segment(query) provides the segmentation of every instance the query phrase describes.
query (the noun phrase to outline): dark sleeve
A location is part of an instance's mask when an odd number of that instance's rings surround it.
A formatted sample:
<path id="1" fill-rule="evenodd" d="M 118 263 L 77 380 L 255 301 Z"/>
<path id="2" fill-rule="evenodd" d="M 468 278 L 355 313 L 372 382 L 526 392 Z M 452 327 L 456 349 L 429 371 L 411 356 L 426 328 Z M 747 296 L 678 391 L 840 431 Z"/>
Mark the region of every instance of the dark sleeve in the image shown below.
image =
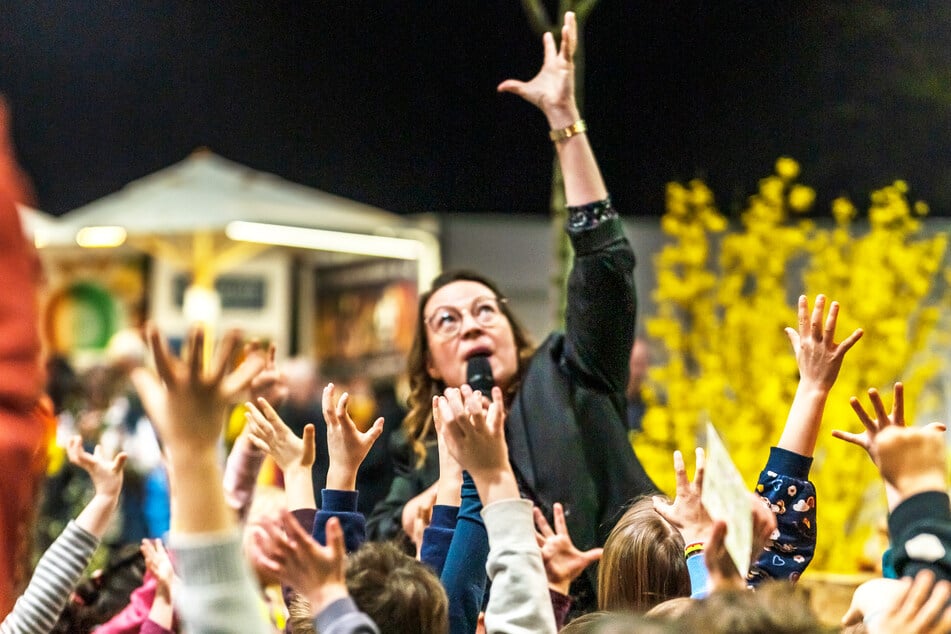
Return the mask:
<path id="1" fill-rule="evenodd" d="M 476 631 L 479 613 L 482 607 L 487 579 L 486 566 L 489 550 L 488 536 L 481 515 L 482 505 L 474 483 L 468 473 L 463 472 L 462 499 L 455 530 L 440 578 L 449 598 L 449 634 L 470 634 Z"/>
<path id="2" fill-rule="evenodd" d="M 335 517 L 339 519 L 344 536 L 346 551 L 351 553 L 357 550 L 366 540 L 366 524 L 364 516 L 357 511 L 358 491 L 351 491 L 323 489 L 321 493 L 322 499 L 322 508 L 316 513 L 312 533 L 315 540 L 322 545 L 326 545 L 326 524 L 330 518 Z"/>
<path id="3" fill-rule="evenodd" d="M 777 529 L 771 537 L 767 547 L 751 566 L 748 581 L 755 586 L 767 579 L 797 581 L 813 558 L 816 544 L 816 489 L 808 478 L 813 459 L 773 446 L 767 465 L 761 473 L 755 490 L 769 505 L 777 518 Z"/>
<path id="4" fill-rule="evenodd" d="M 444 505 L 434 505 L 430 525 L 424 530 L 422 544 L 420 548 L 420 559 L 422 563 L 426 564 L 434 571 L 437 576 L 441 575 L 444 568 L 446 559 L 458 518 L 459 507 Z"/>
<path id="5" fill-rule="evenodd" d="M 616 213 L 608 200 L 570 209 L 571 219 L 568 231 L 575 253 L 573 267 L 568 279 L 566 321 L 566 361 L 588 387 L 600 391 L 618 393 L 626 388 L 629 371 L 629 357 L 634 338 L 636 311 L 636 299 L 633 276 L 635 258 Z"/>
<path id="6" fill-rule="evenodd" d="M 561 593 L 549 588 L 549 592 L 555 619 L 556 627 L 559 631 L 564 627 L 566 619 L 572 606 L 572 600 L 570 596 Z"/>
<path id="7" fill-rule="evenodd" d="M 933 571 L 938 580 L 951 580 L 951 506 L 947 492 L 933 491 L 914 495 L 903 501 L 893 510 L 887 521 L 893 545 L 892 556 L 895 570 L 899 577 L 914 576 L 921 570 L 927 568 Z"/>
<path id="8" fill-rule="evenodd" d="M 385 541 L 402 533 L 402 511 L 407 502 L 438 480 L 438 456 L 435 443 L 427 447 L 427 454 L 423 465 L 417 469 L 415 465 L 415 454 L 402 443 L 396 442 L 395 449 L 396 475 L 393 480 L 386 498 L 376 505 L 366 523 L 367 538 L 376 541 Z"/>

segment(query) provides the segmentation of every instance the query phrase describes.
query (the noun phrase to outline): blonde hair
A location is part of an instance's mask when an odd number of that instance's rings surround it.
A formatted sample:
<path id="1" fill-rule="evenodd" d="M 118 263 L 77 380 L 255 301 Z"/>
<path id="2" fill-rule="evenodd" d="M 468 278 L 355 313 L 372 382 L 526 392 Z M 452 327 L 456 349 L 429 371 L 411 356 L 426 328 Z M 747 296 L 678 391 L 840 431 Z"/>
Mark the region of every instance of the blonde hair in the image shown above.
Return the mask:
<path id="1" fill-rule="evenodd" d="M 598 606 L 600 610 L 642 613 L 667 600 L 690 595 L 690 583 L 684 555 L 684 541 L 678 530 L 665 520 L 654 510 L 651 498 L 645 497 L 634 502 L 617 523 L 605 543 L 598 574 Z"/>

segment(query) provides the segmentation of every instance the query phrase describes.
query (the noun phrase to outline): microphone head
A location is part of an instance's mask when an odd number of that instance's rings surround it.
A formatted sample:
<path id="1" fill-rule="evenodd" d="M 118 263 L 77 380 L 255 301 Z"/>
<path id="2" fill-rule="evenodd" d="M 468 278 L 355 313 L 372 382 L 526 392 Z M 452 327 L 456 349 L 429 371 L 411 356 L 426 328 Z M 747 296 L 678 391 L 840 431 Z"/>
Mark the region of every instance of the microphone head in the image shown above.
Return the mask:
<path id="1" fill-rule="evenodd" d="M 490 363 L 487 356 L 481 355 L 477 355 L 468 359 L 467 366 L 467 382 L 474 391 L 479 391 L 486 396 L 490 396 L 492 388 L 495 384 Z"/>

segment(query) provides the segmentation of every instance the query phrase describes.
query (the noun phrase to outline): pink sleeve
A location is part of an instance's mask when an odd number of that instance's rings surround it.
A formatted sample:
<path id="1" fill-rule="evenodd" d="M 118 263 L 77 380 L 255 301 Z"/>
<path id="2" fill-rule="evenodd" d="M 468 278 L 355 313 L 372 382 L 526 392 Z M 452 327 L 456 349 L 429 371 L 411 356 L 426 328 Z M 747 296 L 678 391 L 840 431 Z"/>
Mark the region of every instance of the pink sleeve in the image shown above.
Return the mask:
<path id="1" fill-rule="evenodd" d="M 148 617 L 154 598 L 157 582 L 151 574 L 147 572 L 142 586 L 133 591 L 128 605 L 120 612 L 107 622 L 96 629 L 96 634 L 136 634 L 141 631 L 146 633 L 146 627 Z M 152 632 L 160 632 L 166 630 L 151 630 Z"/>
<path id="2" fill-rule="evenodd" d="M 223 481 L 227 504 L 235 511 L 242 522 L 246 519 L 253 497 L 255 484 L 259 473 L 267 454 L 254 446 L 243 432 L 238 437 L 227 460 Z"/>

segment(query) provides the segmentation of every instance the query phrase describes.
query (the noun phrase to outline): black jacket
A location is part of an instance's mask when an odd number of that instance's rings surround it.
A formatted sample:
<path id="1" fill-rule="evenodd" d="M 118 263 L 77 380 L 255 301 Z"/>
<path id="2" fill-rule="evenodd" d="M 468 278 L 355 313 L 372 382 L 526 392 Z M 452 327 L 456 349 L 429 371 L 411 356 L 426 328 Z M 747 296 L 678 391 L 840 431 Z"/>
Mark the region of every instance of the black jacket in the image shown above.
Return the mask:
<path id="1" fill-rule="evenodd" d="M 551 521 L 552 504 L 563 503 L 569 530 L 575 544 L 583 550 L 602 545 L 626 504 L 635 497 L 658 491 L 632 451 L 625 426 L 625 390 L 629 369 L 629 356 L 634 336 L 636 304 L 633 276 L 635 258 L 617 217 L 591 229 L 569 232 L 575 251 L 575 262 L 569 278 L 565 333 L 553 332 L 535 353 L 512 404 L 505 426 L 511 461 L 524 494 L 539 505 Z M 387 499 L 376 508 L 367 525 L 371 539 L 389 538 L 398 532 L 403 504 L 435 481 L 439 471 L 434 442 L 421 469 L 398 473 Z"/>

